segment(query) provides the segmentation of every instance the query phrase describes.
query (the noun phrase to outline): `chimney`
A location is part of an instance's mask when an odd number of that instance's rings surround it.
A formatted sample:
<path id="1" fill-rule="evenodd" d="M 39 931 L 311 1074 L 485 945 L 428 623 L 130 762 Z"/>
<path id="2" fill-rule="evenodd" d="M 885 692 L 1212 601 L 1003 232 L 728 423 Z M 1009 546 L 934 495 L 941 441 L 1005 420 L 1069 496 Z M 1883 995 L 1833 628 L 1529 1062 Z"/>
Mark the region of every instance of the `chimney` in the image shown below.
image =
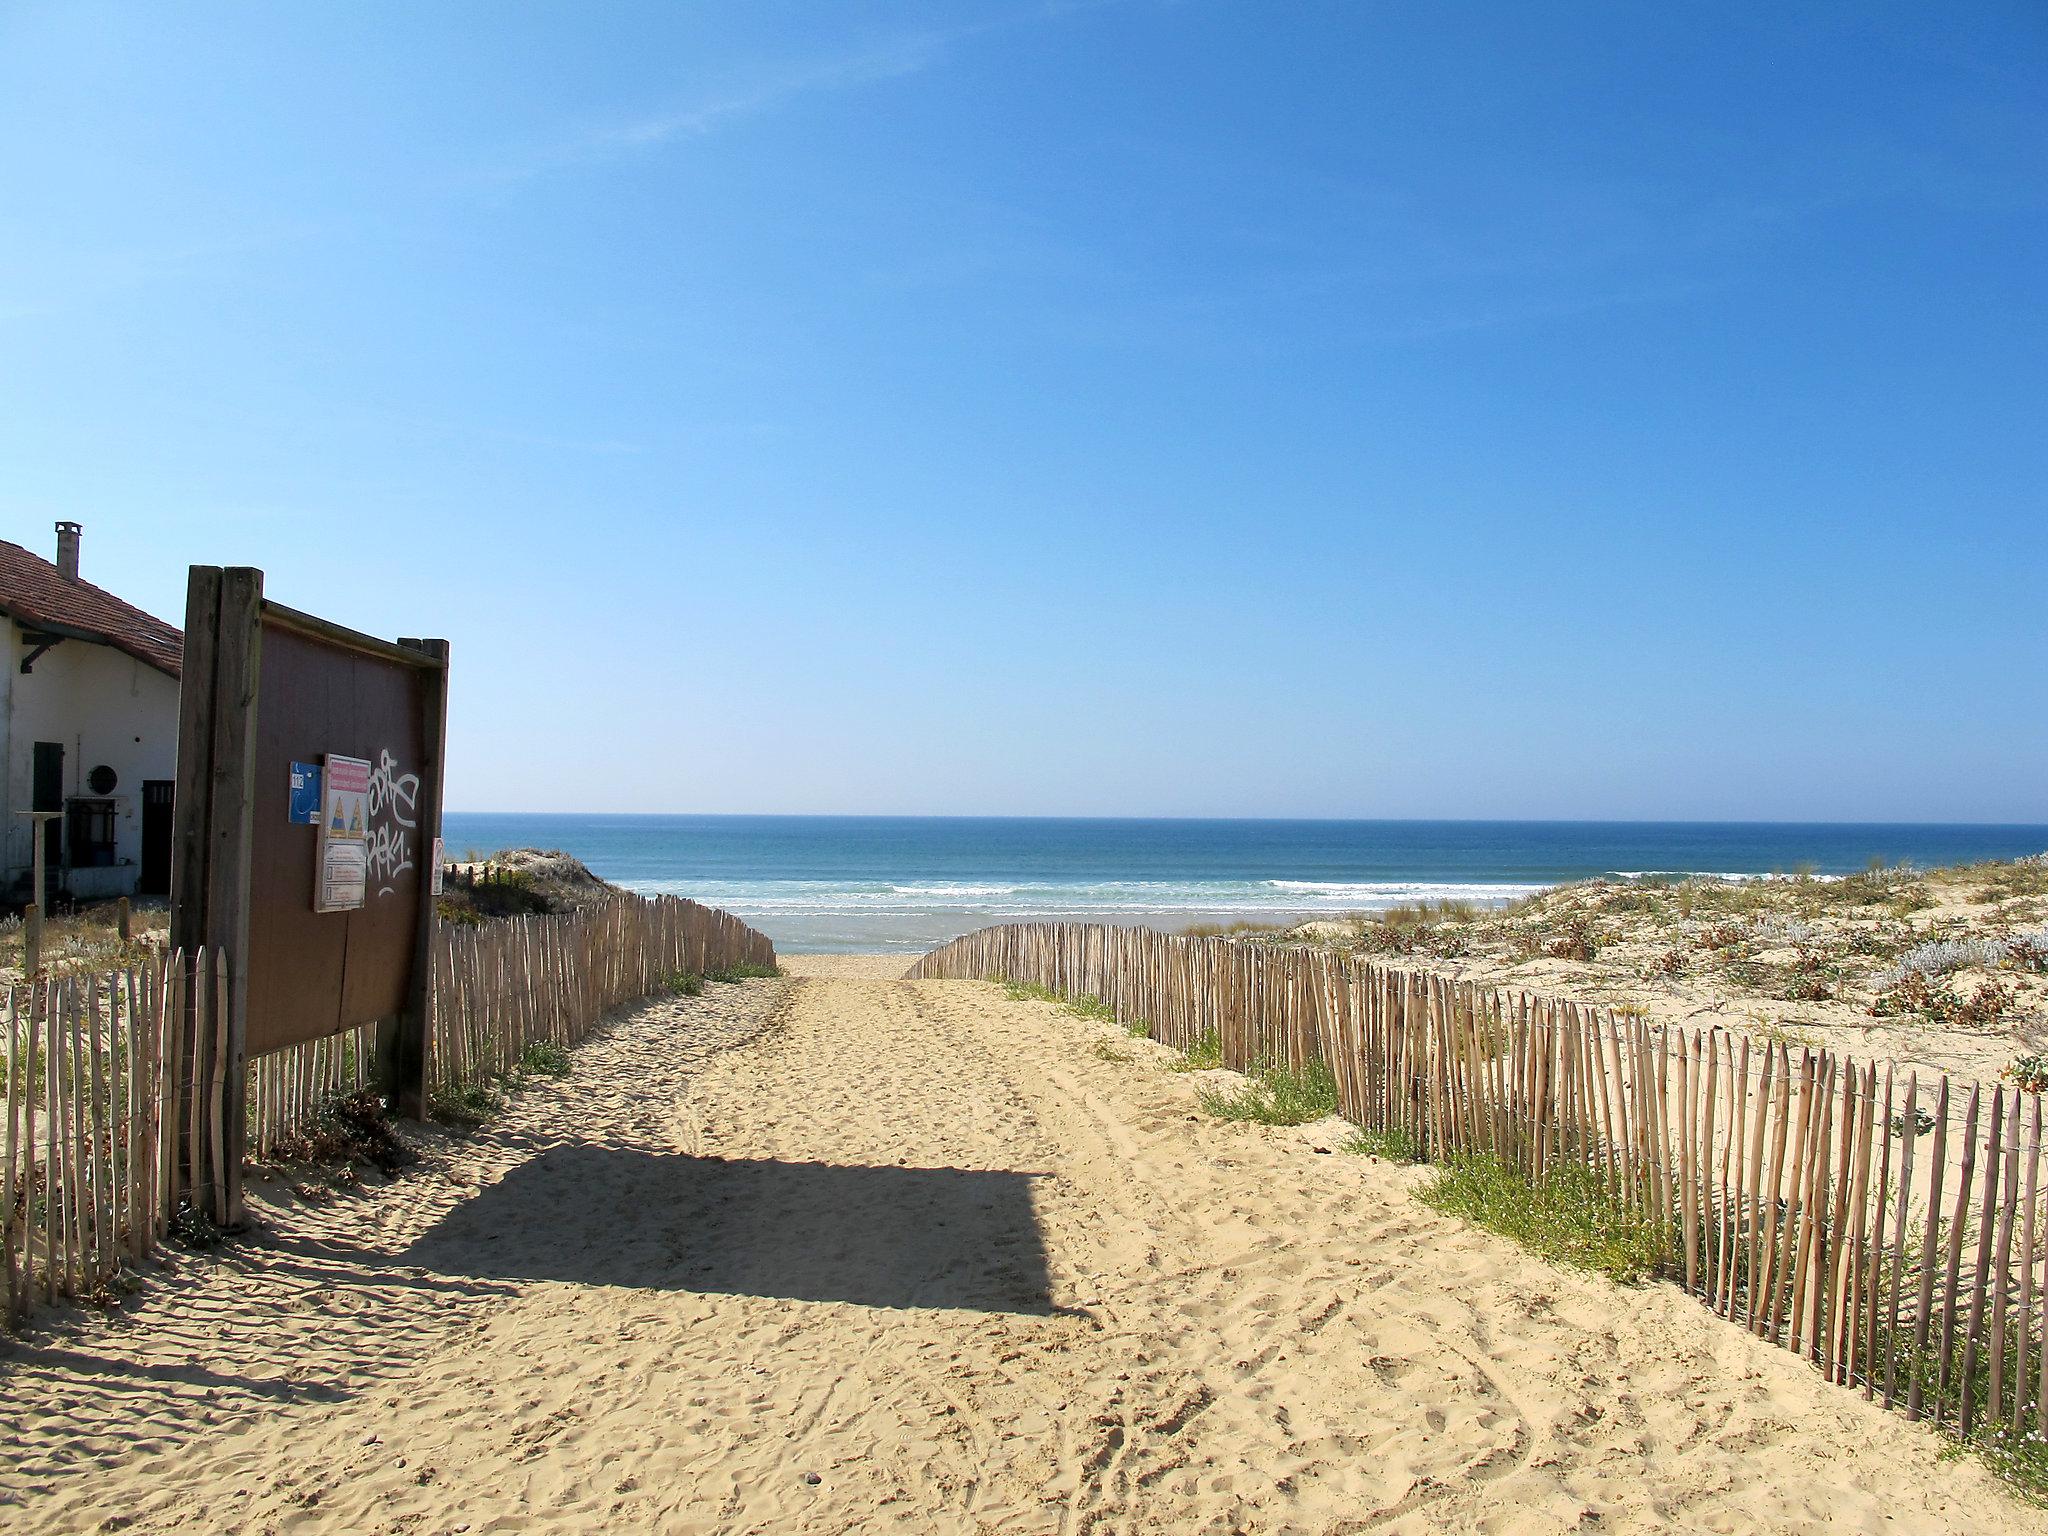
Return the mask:
<path id="1" fill-rule="evenodd" d="M 54 525 L 57 536 L 56 565 L 61 576 L 76 581 L 79 577 L 80 541 L 83 526 L 76 521 L 60 520 Z"/>

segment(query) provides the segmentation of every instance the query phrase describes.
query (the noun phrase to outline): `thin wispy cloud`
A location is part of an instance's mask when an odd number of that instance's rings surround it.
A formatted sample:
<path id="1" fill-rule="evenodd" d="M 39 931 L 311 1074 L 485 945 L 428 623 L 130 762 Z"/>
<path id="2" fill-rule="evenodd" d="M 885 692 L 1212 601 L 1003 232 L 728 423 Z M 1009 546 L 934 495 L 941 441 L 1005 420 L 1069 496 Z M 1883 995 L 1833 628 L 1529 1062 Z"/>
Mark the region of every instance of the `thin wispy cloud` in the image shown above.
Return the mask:
<path id="1" fill-rule="evenodd" d="M 515 183 L 557 171 L 599 163 L 703 137 L 737 121 L 765 116 L 798 100 L 913 77 L 944 61 L 960 43 L 1016 27 L 1048 23 L 1123 2 L 1119 0 L 1049 0 L 1041 4 L 955 27 L 924 29 L 838 55 L 789 63 L 688 104 L 627 121 L 585 129 L 491 167 L 481 179 L 494 184 Z"/>
<path id="2" fill-rule="evenodd" d="M 707 136 L 729 122 L 764 115 L 805 96 L 845 90 L 917 74 L 937 61 L 960 32 L 925 32 L 848 55 L 786 66 L 759 80 L 679 108 L 620 123 L 585 130 L 491 168 L 484 179 L 507 184 Z"/>

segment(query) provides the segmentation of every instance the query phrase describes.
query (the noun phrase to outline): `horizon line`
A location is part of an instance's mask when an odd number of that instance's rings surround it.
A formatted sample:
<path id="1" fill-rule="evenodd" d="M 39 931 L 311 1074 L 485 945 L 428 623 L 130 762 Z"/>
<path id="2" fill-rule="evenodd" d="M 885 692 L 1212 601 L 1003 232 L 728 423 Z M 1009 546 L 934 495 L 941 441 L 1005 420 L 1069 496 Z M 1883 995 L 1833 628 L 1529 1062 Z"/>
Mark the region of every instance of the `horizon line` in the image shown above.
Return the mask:
<path id="1" fill-rule="evenodd" d="M 937 821 L 1082 821 L 1178 823 L 1223 822 L 1298 824 L 1672 826 L 1793 826 L 1894 828 L 1907 827 L 1970 827 L 2048 831 L 2048 821 L 1977 819 L 1941 820 L 1911 819 L 1866 819 L 1653 817 L 1487 816 L 1314 816 L 1081 814 L 1047 813 L 766 812 L 486 810 L 448 808 L 443 816 L 572 817 L 588 819 L 693 819 Z"/>

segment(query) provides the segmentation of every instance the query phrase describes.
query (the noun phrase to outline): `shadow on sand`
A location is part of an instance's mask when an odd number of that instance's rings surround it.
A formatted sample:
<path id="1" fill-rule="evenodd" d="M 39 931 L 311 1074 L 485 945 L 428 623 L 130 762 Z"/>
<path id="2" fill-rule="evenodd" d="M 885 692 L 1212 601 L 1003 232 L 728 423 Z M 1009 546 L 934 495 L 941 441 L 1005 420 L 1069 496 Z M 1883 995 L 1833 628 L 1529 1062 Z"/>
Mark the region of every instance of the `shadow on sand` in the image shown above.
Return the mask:
<path id="1" fill-rule="evenodd" d="M 1029 1314 L 1053 1314 L 1044 1247 L 1031 1203 L 1032 1173 L 731 1159 L 568 1144 L 545 1151 L 449 1214 L 406 1252 L 401 1262 L 445 1274 L 840 1302 L 879 1307 L 928 1307 Z"/>

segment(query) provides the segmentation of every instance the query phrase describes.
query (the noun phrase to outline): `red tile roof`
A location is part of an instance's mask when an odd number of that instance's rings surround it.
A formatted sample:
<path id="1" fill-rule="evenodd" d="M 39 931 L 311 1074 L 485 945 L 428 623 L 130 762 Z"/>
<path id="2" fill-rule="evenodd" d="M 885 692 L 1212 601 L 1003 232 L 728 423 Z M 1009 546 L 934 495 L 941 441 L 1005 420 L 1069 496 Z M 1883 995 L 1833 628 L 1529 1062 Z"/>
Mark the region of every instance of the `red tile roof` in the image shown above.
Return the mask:
<path id="1" fill-rule="evenodd" d="M 182 657 L 181 630 L 86 582 L 62 577 L 54 564 L 13 543 L 0 540 L 0 609 L 29 628 L 69 634 L 112 646 L 175 678 L 180 676 Z"/>

